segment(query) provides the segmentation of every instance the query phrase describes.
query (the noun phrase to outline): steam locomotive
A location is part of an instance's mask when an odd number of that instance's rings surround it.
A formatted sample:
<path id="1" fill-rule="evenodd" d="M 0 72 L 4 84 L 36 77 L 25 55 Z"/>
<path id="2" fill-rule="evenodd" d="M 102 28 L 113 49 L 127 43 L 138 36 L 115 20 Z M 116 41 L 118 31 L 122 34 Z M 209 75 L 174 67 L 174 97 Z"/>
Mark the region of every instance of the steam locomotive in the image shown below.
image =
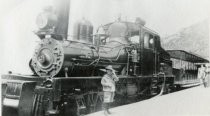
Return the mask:
<path id="1" fill-rule="evenodd" d="M 29 76 L 8 74 L 9 75 L 2 75 L 3 79 L 8 80 L 2 84 L 3 91 L 2 107 L 4 116 L 12 115 L 25 116 L 61 116 L 74 115 L 76 116 L 93 112 L 100 110 L 103 99 L 102 87 L 100 81 L 104 72 L 100 71 L 106 66 L 111 64 L 116 71 L 119 78 L 116 89 L 116 97 L 113 106 L 127 103 L 131 101 L 137 101 L 144 96 L 154 96 L 159 94 L 171 92 L 182 85 L 196 84 L 198 81 L 197 76 L 197 67 L 194 63 L 204 63 L 208 61 L 191 53 L 179 50 L 174 50 L 166 51 L 161 47 L 160 36 L 155 32 L 144 26 L 146 22 L 139 18 L 134 22 L 130 22 L 119 20 L 99 27 L 94 35 L 92 23 L 84 19 L 75 23 L 74 27 L 73 40 L 67 40 L 69 12 L 69 0 L 64 0 L 57 3 L 55 8 L 49 7 L 37 16 L 37 23 L 39 30 L 35 33 L 42 39 L 36 48 L 29 65 L 34 74 Z"/>

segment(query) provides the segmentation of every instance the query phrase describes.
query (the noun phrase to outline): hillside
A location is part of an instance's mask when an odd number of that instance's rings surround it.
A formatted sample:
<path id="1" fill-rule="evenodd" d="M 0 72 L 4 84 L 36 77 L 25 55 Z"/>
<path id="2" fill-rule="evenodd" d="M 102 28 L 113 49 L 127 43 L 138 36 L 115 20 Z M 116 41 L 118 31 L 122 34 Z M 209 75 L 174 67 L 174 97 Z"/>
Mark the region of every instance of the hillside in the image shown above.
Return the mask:
<path id="1" fill-rule="evenodd" d="M 210 22 L 209 20 L 205 20 L 203 21 L 198 23 L 182 29 L 178 32 L 174 34 L 163 38 L 162 41 L 162 45 L 165 49 L 170 50 L 175 50 L 173 49 L 181 50 L 185 50 L 185 51 L 193 53 L 208 59 L 210 58 L 209 51 L 209 35 L 210 29 L 209 31 Z"/>

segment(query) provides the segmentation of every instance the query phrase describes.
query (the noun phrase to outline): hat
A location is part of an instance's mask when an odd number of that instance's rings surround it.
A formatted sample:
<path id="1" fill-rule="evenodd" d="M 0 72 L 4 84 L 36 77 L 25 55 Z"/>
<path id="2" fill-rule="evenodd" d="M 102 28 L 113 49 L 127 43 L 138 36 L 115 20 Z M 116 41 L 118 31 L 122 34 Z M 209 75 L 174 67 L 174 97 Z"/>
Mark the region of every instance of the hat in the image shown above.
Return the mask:
<path id="1" fill-rule="evenodd" d="M 113 69 L 111 65 L 109 65 L 104 68 L 106 69 L 98 69 L 101 71 L 106 72 L 106 70 L 111 70 L 117 72 L 117 71 Z"/>
<path id="2" fill-rule="evenodd" d="M 109 65 L 105 67 L 106 70 L 110 70 L 115 71 L 112 67 L 112 65 Z"/>

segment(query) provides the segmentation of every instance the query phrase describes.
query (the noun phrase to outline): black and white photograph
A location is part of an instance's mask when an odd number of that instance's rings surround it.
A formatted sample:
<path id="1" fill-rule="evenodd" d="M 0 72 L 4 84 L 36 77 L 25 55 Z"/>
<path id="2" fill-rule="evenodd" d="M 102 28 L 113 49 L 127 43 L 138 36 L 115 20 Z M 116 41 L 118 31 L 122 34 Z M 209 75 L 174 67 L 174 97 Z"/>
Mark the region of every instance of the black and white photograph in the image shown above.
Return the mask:
<path id="1" fill-rule="evenodd" d="M 0 59 L 1 105 L 0 116 L 210 116 L 210 4 L 210 0 L 1 0 L 0 5 Z"/>

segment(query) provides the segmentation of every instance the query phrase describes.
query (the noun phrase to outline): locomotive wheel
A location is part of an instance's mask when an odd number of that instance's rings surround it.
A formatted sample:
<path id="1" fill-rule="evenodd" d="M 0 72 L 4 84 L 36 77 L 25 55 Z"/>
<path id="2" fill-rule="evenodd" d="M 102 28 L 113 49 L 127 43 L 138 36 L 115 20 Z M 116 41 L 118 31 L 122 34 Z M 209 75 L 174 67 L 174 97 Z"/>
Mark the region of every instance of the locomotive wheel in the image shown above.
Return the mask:
<path id="1" fill-rule="evenodd" d="M 87 114 L 98 111 L 102 109 L 101 107 L 103 100 L 103 93 L 101 92 L 89 92 L 81 95 L 77 95 L 75 101 L 75 105 L 73 105 L 72 109 L 71 107 L 72 111 L 72 115 L 75 116 L 84 116 L 82 115 Z"/>

